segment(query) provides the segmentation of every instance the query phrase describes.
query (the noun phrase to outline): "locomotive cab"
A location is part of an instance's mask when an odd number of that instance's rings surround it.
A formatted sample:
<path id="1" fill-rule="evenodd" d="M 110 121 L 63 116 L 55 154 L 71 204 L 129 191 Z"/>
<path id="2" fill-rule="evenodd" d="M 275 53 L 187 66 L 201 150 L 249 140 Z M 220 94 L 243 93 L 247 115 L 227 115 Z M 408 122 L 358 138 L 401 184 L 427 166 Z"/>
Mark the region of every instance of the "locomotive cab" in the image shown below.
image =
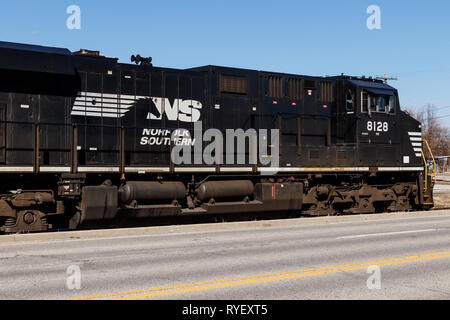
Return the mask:
<path id="1" fill-rule="evenodd" d="M 376 167 L 385 165 L 392 166 L 399 166 L 398 157 L 401 155 L 396 155 L 395 146 L 400 144 L 400 135 L 393 131 L 398 131 L 398 120 L 399 106 L 397 90 L 381 81 L 363 78 L 344 77 L 338 86 L 339 103 L 336 114 L 337 120 L 337 145 L 353 145 L 359 149 L 359 164 L 365 163 L 371 166 Z"/>
<path id="2" fill-rule="evenodd" d="M 387 144 L 398 143 L 396 136 L 392 134 L 392 127 L 396 125 L 396 109 L 398 105 L 398 97 L 395 89 L 383 83 L 373 83 L 369 82 L 370 85 L 360 86 L 358 92 L 359 104 L 358 112 L 360 120 L 360 125 L 358 134 L 360 143 L 376 143 Z"/>
<path id="3" fill-rule="evenodd" d="M 398 167 L 403 165 L 416 167 L 423 166 L 421 128 L 420 123 L 401 110 L 397 90 L 382 81 L 369 78 L 361 78 L 342 76 L 336 78 L 336 97 L 338 102 L 333 115 L 335 119 L 333 134 L 337 147 L 354 147 L 358 154 L 356 164 L 364 164 L 376 168 L 385 166 L 390 167 Z"/>

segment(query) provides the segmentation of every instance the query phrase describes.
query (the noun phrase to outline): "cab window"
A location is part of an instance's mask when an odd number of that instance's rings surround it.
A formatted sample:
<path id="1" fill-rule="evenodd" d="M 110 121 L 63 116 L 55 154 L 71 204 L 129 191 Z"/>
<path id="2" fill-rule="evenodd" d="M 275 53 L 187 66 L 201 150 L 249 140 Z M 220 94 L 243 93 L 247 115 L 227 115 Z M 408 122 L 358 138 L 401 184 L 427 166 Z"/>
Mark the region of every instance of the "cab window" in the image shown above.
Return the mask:
<path id="1" fill-rule="evenodd" d="M 389 113 L 395 113 L 395 97 L 391 95 L 390 97 L 389 95 L 389 103 L 387 111 Z"/>
<path id="2" fill-rule="evenodd" d="M 376 112 L 377 110 L 377 97 L 372 95 L 369 95 L 369 100 L 368 98 L 369 104 L 369 108 L 371 112 Z"/>
<path id="3" fill-rule="evenodd" d="M 385 96 L 379 96 L 377 102 L 377 112 L 386 112 L 386 103 Z"/>
<path id="4" fill-rule="evenodd" d="M 346 111 L 350 111 L 354 110 L 354 103 L 355 101 L 353 91 L 349 89 L 347 92 L 346 97 Z"/>
<path id="5" fill-rule="evenodd" d="M 362 98 L 362 106 L 361 111 L 365 113 L 369 112 L 388 113 L 395 113 L 395 99 L 393 95 L 387 94 L 378 94 L 363 90 L 361 100 Z"/>
<path id="6" fill-rule="evenodd" d="M 367 111 L 368 113 L 368 104 L 369 106 L 368 99 L 369 99 L 368 94 L 367 92 L 363 91 L 362 94 L 362 109 L 361 111 L 366 113 Z"/>

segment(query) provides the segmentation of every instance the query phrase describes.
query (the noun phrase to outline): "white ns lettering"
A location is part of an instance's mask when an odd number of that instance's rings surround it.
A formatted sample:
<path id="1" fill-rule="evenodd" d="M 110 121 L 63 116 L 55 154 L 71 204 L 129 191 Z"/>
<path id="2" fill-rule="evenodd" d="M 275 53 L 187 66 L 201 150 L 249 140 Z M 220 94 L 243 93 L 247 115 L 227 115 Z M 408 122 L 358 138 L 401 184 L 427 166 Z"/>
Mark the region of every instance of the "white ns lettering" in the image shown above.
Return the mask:
<path id="1" fill-rule="evenodd" d="M 164 113 L 169 121 L 170 121 L 195 122 L 199 120 L 201 115 L 199 109 L 202 109 L 202 105 L 200 102 L 193 100 L 189 100 L 175 99 L 172 106 L 168 98 L 161 98 L 153 97 L 152 100 L 158 111 L 160 115 L 156 115 L 151 112 L 148 112 L 147 119 L 156 120 L 161 120 Z"/>

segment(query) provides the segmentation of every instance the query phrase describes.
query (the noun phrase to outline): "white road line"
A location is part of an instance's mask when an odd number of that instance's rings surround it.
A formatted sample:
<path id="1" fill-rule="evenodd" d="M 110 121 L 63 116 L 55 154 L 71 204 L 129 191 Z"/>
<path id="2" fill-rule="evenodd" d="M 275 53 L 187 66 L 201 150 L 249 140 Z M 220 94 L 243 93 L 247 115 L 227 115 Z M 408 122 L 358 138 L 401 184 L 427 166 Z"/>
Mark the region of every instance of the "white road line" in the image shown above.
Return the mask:
<path id="1" fill-rule="evenodd" d="M 378 236 L 397 235 L 401 234 L 416 233 L 427 232 L 436 231 L 440 229 L 423 229 L 421 230 L 410 230 L 406 231 L 390 232 L 380 233 L 366 234 L 354 235 L 338 237 L 335 239 L 350 239 L 368 237 Z"/>

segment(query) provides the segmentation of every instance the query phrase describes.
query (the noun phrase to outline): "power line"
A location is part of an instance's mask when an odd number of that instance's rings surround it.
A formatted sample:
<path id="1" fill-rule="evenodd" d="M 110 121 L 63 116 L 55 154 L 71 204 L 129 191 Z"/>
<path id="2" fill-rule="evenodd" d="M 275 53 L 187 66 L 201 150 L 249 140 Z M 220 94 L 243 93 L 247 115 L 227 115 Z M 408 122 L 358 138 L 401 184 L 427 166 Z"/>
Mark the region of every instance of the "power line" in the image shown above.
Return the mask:
<path id="1" fill-rule="evenodd" d="M 435 116 L 428 118 L 427 114 L 425 112 L 423 115 L 423 121 L 430 120 L 438 119 L 443 118 L 450 117 L 450 114 L 441 116 Z M 433 112 L 444 109 L 449 108 L 450 108 L 450 106 L 442 106 L 444 107 L 433 108 Z"/>
<path id="2" fill-rule="evenodd" d="M 431 118 L 425 117 L 421 120 L 419 121 L 424 122 L 431 120 L 436 120 L 438 119 L 450 117 L 450 114 L 447 115 L 446 115 L 435 117 L 429 117 Z"/>
<path id="3" fill-rule="evenodd" d="M 422 121 L 434 120 L 443 118 L 450 117 L 450 114 L 447 115 L 435 117 L 433 117 L 427 118 L 429 117 L 424 117 Z"/>
<path id="4" fill-rule="evenodd" d="M 450 117 L 450 114 L 442 116 L 440 116 L 432 118 L 430 119 L 438 119 L 448 117 Z"/>
<path id="5" fill-rule="evenodd" d="M 450 108 L 450 106 L 443 106 L 445 107 L 440 107 L 435 109 L 435 110 L 439 110 L 447 108 Z"/>
<path id="6" fill-rule="evenodd" d="M 427 117 L 427 115 L 423 115 L 423 116 L 422 120 L 419 120 L 423 122 L 426 121 L 440 119 L 450 117 L 450 114 L 448 114 L 441 116 Z M 414 115 L 414 117 L 417 117 L 417 115 Z"/>

